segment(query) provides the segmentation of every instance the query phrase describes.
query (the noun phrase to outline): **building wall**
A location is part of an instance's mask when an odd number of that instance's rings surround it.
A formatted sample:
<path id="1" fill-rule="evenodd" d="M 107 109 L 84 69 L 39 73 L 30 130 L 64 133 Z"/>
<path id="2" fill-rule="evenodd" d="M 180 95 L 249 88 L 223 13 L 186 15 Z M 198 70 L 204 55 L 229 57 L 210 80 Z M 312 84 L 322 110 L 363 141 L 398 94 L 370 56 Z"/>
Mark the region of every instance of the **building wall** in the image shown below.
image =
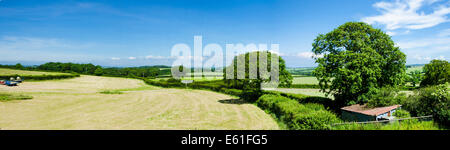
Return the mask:
<path id="1" fill-rule="evenodd" d="M 386 113 L 378 115 L 376 118 L 378 120 L 384 117 L 384 118 L 388 118 L 389 117 L 388 114 L 389 114 L 387 111 Z M 392 117 L 394 112 L 399 108 L 395 109 L 394 109 L 390 111 L 390 116 Z"/>

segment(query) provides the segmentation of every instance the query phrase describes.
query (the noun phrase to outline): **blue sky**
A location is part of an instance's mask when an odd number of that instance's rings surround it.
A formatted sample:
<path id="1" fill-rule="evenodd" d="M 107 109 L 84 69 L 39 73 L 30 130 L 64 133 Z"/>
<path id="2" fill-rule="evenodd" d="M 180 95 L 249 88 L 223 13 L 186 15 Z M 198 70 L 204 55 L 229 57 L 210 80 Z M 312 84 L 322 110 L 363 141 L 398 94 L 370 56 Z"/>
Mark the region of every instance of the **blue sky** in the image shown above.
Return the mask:
<path id="1" fill-rule="evenodd" d="M 188 1 L 174 0 L 170 1 L 160 0 L 147 1 L 139 0 L 93 0 L 89 1 L 63 0 L 0 0 L 0 63 L 15 63 L 19 62 L 30 65 L 51 61 L 86 63 L 91 63 L 107 66 L 171 65 L 173 60 L 169 57 L 172 46 L 178 43 L 193 45 L 193 37 L 199 35 L 203 37 L 203 45 L 210 43 L 217 43 L 224 47 L 228 44 L 241 43 L 245 44 L 254 43 L 280 44 L 280 53 L 289 67 L 304 67 L 315 66 L 311 57 L 311 45 L 315 37 L 321 33 L 327 33 L 342 24 L 349 21 L 364 21 L 390 34 L 392 38 L 407 56 L 407 64 L 418 64 L 427 63 L 432 59 L 450 59 L 450 2 L 443 0 L 389 0 L 385 1 L 337 0 L 324 1 L 308 0 L 277 1 L 273 0 L 194 0 Z"/>

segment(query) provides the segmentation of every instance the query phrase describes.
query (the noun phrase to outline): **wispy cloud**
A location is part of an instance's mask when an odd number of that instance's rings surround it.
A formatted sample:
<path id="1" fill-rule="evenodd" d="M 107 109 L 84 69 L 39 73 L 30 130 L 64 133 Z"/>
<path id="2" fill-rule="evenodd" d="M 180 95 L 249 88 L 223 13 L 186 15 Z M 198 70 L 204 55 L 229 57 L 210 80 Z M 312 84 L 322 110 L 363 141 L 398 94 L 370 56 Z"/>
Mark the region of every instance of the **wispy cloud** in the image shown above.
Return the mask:
<path id="1" fill-rule="evenodd" d="M 309 58 L 307 59 L 318 58 L 323 57 L 323 55 L 317 55 L 312 52 L 300 52 L 299 54 L 298 52 L 296 56 L 302 58 Z"/>
<path id="2" fill-rule="evenodd" d="M 93 43 L 82 43 L 64 40 L 65 39 L 51 38 L 30 37 L 12 36 L 4 36 L 0 38 L 0 52 L 2 55 L 2 60 L 15 61 L 65 61 L 63 62 L 72 61 L 86 61 L 94 59 L 99 59 L 104 56 L 100 56 L 92 54 L 85 54 L 94 49 L 98 49 L 100 46 Z"/>
<path id="3" fill-rule="evenodd" d="M 133 56 L 127 58 L 130 60 L 135 60 L 137 58 L 135 57 L 131 57 Z"/>
<path id="4" fill-rule="evenodd" d="M 112 57 L 111 60 L 120 60 L 120 58 L 116 57 Z"/>
<path id="5" fill-rule="evenodd" d="M 145 56 L 145 59 L 167 59 L 170 57 L 159 56 L 147 55 L 149 56 Z"/>
<path id="6" fill-rule="evenodd" d="M 409 40 L 404 40 L 397 42 L 397 46 L 398 46 L 409 55 L 412 59 L 424 62 L 434 59 L 446 60 L 449 56 L 448 56 L 450 49 L 450 34 L 447 34 L 448 30 L 447 28 L 433 37 L 429 38 L 420 38 Z"/>
<path id="7" fill-rule="evenodd" d="M 372 16 L 363 18 L 362 21 L 366 22 L 370 24 L 380 24 L 385 25 L 386 29 L 388 30 L 405 29 L 409 30 L 422 29 L 432 27 L 448 21 L 447 15 L 450 14 L 450 10 L 449 3 L 445 3 L 437 4 L 440 0 L 397 0 L 393 2 L 379 2 L 374 4 L 373 7 L 377 8 L 381 14 L 376 16 Z M 433 4 L 436 4 L 432 12 L 426 13 L 420 10 L 425 6 L 429 6 Z M 390 33 L 393 34 L 392 30 Z"/>

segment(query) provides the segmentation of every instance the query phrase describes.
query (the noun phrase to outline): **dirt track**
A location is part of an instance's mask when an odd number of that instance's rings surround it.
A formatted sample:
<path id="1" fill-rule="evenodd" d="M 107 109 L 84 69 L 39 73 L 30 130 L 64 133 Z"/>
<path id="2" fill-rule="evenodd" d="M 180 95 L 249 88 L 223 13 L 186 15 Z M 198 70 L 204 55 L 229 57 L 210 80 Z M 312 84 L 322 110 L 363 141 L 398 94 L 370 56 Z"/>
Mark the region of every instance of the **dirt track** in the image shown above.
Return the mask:
<path id="1" fill-rule="evenodd" d="M 28 94 L 35 97 L 31 100 L 0 102 L 0 129 L 6 129 L 278 129 L 276 122 L 268 115 L 252 104 L 241 104 L 234 97 L 209 91 L 181 89 L 164 89 L 145 85 L 141 80 L 87 76 L 83 76 L 78 78 L 63 80 L 36 82 L 26 82 L 16 87 L 0 86 L 0 92 Z M 108 89 L 128 89 L 122 94 L 101 94 L 97 92 Z"/>

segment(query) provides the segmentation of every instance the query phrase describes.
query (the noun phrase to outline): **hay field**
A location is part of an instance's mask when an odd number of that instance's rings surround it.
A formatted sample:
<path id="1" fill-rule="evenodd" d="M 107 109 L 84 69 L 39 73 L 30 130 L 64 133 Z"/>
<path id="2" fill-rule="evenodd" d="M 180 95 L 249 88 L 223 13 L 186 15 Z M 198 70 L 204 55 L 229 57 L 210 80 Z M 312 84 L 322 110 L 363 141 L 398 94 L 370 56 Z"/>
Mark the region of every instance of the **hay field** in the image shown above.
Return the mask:
<path id="1" fill-rule="evenodd" d="M 293 88 L 278 88 L 274 89 L 267 89 L 265 90 L 270 90 L 282 92 L 286 93 L 301 94 L 305 95 L 314 96 L 326 97 L 325 94 L 326 93 L 321 92 L 320 89 L 309 89 Z M 330 95 L 327 97 L 333 99 L 333 97 L 334 96 Z"/>
<path id="2" fill-rule="evenodd" d="M 0 126 L 1 130 L 16 129 L 131 129 L 279 129 L 273 118 L 253 104 L 241 104 L 234 97 L 209 91 L 177 89 L 164 89 L 147 85 L 141 81 L 133 79 L 87 76 L 82 76 L 78 78 L 37 82 L 25 82 L 16 87 L 0 86 L 0 93 L 15 93 L 33 96 L 32 100 L 19 100 L 0 102 Z M 123 94 L 100 94 L 104 90 L 120 90 Z"/>
<path id="3" fill-rule="evenodd" d="M 293 80 L 292 84 L 319 84 L 319 82 L 316 77 L 310 76 L 307 76 L 303 77 L 294 77 Z"/>
<path id="4" fill-rule="evenodd" d="M 68 74 L 66 73 L 50 72 L 33 71 L 21 70 L 17 70 L 4 68 L 0 68 L 0 75 L 14 75 L 18 74 L 19 75 L 45 75 L 43 74 L 48 75 L 53 75 Z"/>

